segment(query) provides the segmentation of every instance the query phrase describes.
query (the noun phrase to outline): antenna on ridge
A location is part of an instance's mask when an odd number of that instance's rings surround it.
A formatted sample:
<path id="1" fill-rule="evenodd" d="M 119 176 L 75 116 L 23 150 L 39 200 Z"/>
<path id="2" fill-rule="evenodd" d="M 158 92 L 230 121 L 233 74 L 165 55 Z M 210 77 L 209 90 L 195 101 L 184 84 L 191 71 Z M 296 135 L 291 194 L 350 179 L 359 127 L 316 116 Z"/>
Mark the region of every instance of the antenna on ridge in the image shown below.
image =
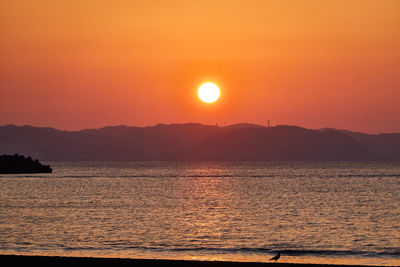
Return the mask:
<path id="1" fill-rule="evenodd" d="M 268 120 L 267 123 L 267 127 L 270 128 L 270 120 Z"/>

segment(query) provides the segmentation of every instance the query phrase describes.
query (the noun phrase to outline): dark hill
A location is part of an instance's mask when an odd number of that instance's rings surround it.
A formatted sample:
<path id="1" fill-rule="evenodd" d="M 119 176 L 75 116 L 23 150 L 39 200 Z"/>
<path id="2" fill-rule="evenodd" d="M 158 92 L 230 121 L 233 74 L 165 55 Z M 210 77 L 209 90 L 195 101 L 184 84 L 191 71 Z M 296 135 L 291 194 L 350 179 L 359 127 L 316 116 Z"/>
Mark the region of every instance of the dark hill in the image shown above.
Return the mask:
<path id="1" fill-rule="evenodd" d="M 332 129 L 318 130 L 311 130 L 293 126 L 279 126 L 269 128 L 252 124 L 238 124 L 225 127 L 211 126 L 193 123 L 187 124 L 161 124 L 149 127 L 138 127 L 116 126 L 78 131 L 61 131 L 56 129 L 9 125 L 0 127 L 0 154 L 11 154 L 18 153 L 45 160 L 289 160 L 355 160 L 400 159 L 400 134 L 382 135 L 371 135 L 340 131 Z"/>
<path id="2" fill-rule="evenodd" d="M 342 131 L 356 140 L 361 144 L 368 148 L 371 153 L 377 156 L 382 159 L 393 160 L 400 160 L 400 133 L 391 133 L 374 134 L 357 133 L 359 132 Z"/>
<path id="3" fill-rule="evenodd" d="M 209 159 L 216 160 L 281 160 L 285 161 L 302 160 L 364 160 L 373 158 L 368 149 L 356 141 L 351 137 L 337 131 L 327 131 L 323 133 L 298 127 L 290 126 L 279 126 L 270 128 L 257 128 L 253 127 L 245 128 L 216 135 L 209 137 L 199 144 L 194 155 L 203 160 Z"/>
<path id="4" fill-rule="evenodd" d="M 351 137 L 369 150 L 371 154 L 375 155 L 378 158 L 382 160 L 400 160 L 400 133 L 392 133 L 370 134 L 362 133 L 358 132 L 354 132 L 346 130 L 336 130 L 334 131 L 339 131 Z M 319 131 L 324 132 L 333 130 L 334 129 L 323 129 Z"/>

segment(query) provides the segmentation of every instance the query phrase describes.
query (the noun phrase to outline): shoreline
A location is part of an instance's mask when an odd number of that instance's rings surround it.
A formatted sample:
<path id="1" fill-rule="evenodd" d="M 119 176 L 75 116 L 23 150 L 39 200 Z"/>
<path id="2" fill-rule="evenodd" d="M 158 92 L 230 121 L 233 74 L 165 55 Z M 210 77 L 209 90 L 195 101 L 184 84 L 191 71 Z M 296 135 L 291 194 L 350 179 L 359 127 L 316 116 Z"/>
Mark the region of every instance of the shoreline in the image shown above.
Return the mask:
<path id="1" fill-rule="evenodd" d="M 74 267 L 83 266 L 95 266 L 99 267 L 106 266 L 139 266 L 148 267 L 152 266 L 159 267 L 164 266 L 201 267 L 205 266 L 220 267 L 259 267 L 263 266 L 276 267 L 276 266 L 283 267 L 330 267 L 328 266 L 337 267 L 343 266 L 346 267 L 355 267 L 368 266 L 366 265 L 347 265 L 325 264 L 282 263 L 266 262 L 265 263 L 259 262 L 244 262 L 222 261 L 209 261 L 187 260 L 175 260 L 153 259 L 141 259 L 119 258 L 84 257 L 45 256 L 11 255 L 0 255 L 0 265 L 4 267 L 25 266 L 70 266 L 73 264 Z"/>

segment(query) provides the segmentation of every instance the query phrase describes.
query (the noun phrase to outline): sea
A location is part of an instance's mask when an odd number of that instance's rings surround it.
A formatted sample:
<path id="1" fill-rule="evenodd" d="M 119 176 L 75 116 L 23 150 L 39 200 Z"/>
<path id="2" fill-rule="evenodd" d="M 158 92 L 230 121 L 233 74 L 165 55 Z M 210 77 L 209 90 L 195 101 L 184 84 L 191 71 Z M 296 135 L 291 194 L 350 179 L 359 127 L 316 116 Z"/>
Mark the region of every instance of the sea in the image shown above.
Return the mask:
<path id="1" fill-rule="evenodd" d="M 53 168 L 53 174 L 41 174 L 0 175 L 0 254 L 135 258 L 257 262 L 266 262 L 278 252 L 282 253 L 279 262 L 296 263 L 316 263 L 400 266 L 400 162 L 85 162 L 44 162 Z"/>

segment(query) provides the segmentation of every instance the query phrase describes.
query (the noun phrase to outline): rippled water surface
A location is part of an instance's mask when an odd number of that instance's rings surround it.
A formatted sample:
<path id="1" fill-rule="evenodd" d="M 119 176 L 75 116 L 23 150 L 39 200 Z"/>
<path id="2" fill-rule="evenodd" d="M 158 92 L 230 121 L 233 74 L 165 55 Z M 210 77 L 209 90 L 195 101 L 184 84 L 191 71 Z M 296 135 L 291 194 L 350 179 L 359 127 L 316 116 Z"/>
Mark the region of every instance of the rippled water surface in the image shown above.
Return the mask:
<path id="1" fill-rule="evenodd" d="M 147 258 L 193 259 L 255 261 L 267 261 L 277 250 L 282 252 L 281 262 L 358 263 L 365 264 L 400 265 L 400 163 L 336 163 L 235 163 L 213 162 L 196 163 L 124 162 L 49 162 L 55 171 L 51 174 L 19 175 L 0 175 L 0 254 L 28 254 Z"/>

